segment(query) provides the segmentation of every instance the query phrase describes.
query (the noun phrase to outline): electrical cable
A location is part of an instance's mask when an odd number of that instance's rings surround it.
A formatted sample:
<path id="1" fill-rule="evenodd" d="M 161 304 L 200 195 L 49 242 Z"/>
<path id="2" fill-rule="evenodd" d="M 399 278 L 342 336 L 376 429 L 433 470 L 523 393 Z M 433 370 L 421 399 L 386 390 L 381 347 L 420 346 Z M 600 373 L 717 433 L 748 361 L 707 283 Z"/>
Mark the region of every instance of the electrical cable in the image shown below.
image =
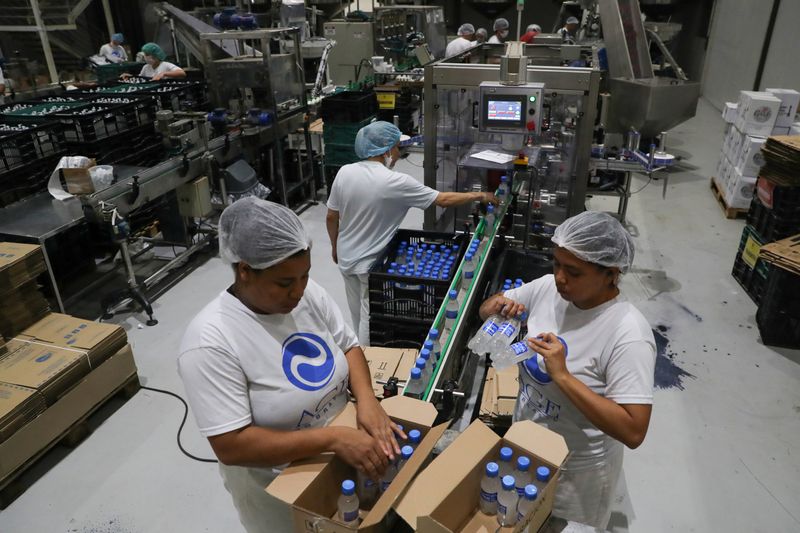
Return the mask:
<path id="1" fill-rule="evenodd" d="M 653 178 L 652 173 L 649 177 L 648 181 L 639 189 L 637 191 L 633 192 L 630 193 L 631 196 L 639 193 L 645 189 L 652 181 Z"/>
<path id="2" fill-rule="evenodd" d="M 184 410 L 183 417 L 177 432 L 176 438 L 177 444 L 181 452 L 188 457 L 199 462 L 210 463 L 218 463 L 218 460 L 198 457 L 188 452 L 183 446 L 181 442 L 181 434 L 187 419 L 188 413 L 188 405 L 184 399 L 177 394 L 170 391 L 160 389 L 146 386 L 141 386 L 141 389 L 152 391 L 171 396 L 179 400 L 183 404 Z"/>

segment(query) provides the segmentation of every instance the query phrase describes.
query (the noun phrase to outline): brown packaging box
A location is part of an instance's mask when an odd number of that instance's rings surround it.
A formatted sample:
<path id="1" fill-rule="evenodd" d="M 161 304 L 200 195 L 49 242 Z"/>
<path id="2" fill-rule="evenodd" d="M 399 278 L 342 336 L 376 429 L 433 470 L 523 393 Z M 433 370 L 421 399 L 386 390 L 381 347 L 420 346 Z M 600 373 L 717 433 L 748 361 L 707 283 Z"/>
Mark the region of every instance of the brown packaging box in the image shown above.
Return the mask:
<path id="1" fill-rule="evenodd" d="M 0 296 L 37 277 L 46 269 L 42 251 L 40 245 L 6 242 L 0 242 Z"/>
<path id="2" fill-rule="evenodd" d="M 405 381 L 419 353 L 416 349 L 403 349 L 372 347 L 365 347 L 364 351 L 370 371 L 373 387 L 376 397 L 383 398 L 383 382 L 388 381 L 392 377 L 397 377 L 401 382 Z"/>

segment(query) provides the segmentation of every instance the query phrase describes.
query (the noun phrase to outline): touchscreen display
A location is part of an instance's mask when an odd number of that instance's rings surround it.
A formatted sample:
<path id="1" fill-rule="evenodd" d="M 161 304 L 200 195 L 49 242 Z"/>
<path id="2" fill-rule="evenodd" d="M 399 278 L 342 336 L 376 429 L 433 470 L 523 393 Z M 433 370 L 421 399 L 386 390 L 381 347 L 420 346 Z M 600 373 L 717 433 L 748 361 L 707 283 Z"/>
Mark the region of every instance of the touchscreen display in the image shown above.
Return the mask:
<path id="1" fill-rule="evenodd" d="M 521 120 L 522 114 L 522 104 L 520 101 L 506 100 L 488 100 L 487 119 L 491 121 L 502 121 L 517 122 Z"/>

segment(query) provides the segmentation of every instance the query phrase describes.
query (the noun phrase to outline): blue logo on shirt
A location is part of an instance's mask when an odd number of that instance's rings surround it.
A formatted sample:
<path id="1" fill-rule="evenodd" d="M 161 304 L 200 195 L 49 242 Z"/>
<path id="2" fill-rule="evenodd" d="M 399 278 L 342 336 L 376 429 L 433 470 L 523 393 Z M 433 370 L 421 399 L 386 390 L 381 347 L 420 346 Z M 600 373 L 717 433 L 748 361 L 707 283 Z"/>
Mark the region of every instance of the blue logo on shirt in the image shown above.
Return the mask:
<path id="1" fill-rule="evenodd" d="M 309 391 L 316 391 L 327 385 L 331 380 L 335 371 L 335 364 L 334 355 L 324 340 L 315 334 L 307 333 L 295 333 L 287 338 L 283 344 L 282 353 L 282 365 L 285 375 L 292 384 L 302 390 Z"/>

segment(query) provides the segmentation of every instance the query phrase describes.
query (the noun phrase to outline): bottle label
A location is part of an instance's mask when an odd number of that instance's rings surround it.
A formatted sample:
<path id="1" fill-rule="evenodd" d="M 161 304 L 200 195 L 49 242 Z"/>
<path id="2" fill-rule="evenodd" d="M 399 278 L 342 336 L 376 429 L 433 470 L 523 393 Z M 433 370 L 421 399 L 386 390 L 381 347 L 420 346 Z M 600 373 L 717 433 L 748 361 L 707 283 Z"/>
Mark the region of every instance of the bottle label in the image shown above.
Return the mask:
<path id="1" fill-rule="evenodd" d="M 490 336 L 494 336 L 497 332 L 499 328 L 497 324 L 494 321 L 486 323 L 483 327 L 482 330 Z"/>
<path id="2" fill-rule="evenodd" d="M 382 481 L 381 484 L 381 491 L 384 492 L 387 490 L 390 485 L 391 482 L 389 481 Z"/>
<path id="3" fill-rule="evenodd" d="M 458 311 L 456 310 L 447 310 L 446 313 L 446 318 L 450 319 L 454 319 L 457 317 L 458 313 Z"/>
<path id="4" fill-rule="evenodd" d="M 524 497 L 524 486 L 520 487 L 521 486 L 517 486 L 516 489 L 519 497 L 522 498 Z"/>
<path id="5" fill-rule="evenodd" d="M 497 493 L 495 492 L 490 493 L 483 490 L 481 490 L 480 495 L 482 500 L 487 501 L 485 502 L 493 503 L 497 501 Z"/>
<path id="6" fill-rule="evenodd" d="M 347 523 L 355 521 L 358 518 L 359 512 L 357 508 L 356 510 L 345 512 L 341 515 L 343 516 L 343 521 Z"/>
<path id="7" fill-rule="evenodd" d="M 515 355 L 522 355 L 527 352 L 529 351 L 529 349 L 525 342 L 519 342 L 511 345 L 511 349 L 514 351 Z"/>
<path id="8" fill-rule="evenodd" d="M 510 338 L 515 336 L 516 334 L 517 328 L 512 325 L 508 323 L 507 323 L 503 325 L 502 330 L 503 334 Z"/>
<path id="9" fill-rule="evenodd" d="M 498 510 L 497 512 L 498 516 L 505 516 L 507 513 L 507 507 L 503 505 L 498 501 Z"/>

